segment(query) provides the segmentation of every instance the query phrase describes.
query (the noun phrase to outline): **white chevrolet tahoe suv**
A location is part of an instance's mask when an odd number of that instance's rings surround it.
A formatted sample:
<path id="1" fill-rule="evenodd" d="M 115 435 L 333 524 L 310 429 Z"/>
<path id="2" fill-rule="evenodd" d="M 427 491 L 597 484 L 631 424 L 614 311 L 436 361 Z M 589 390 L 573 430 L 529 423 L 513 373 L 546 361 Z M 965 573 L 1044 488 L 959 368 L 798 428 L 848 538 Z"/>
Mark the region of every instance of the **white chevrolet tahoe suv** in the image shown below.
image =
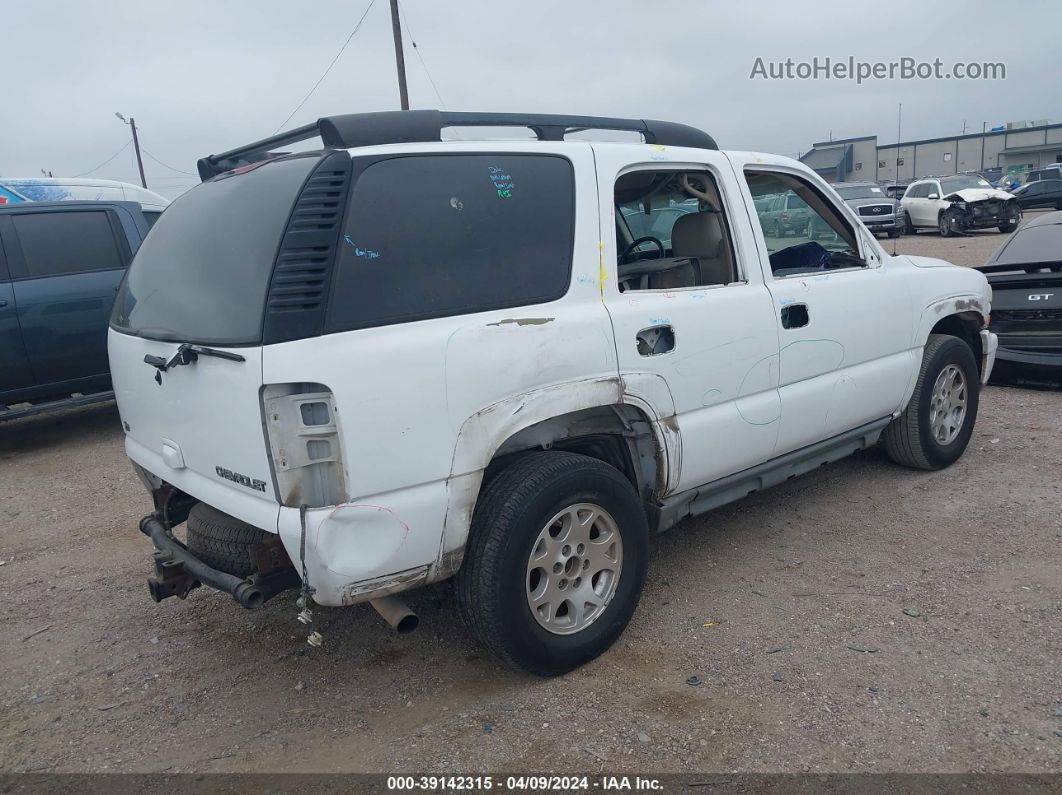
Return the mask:
<path id="1" fill-rule="evenodd" d="M 934 259 L 889 255 L 815 172 L 785 157 L 719 150 L 707 133 L 674 123 L 589 117 L 410 111 L 337 116 L 198 162 L 203 183 L 172 203 L 140 248 L 115 303 L 108 349 L 128 454 L 155 504 L 139 525 L 157 547 L 151 593 L 157 601 L 208 584 L 252 608 L 286 589 L 302 589 L 300 619 L 312 623 L 311 601 L 334 607 L 370 601 L 399 630 L 417 623 L 396 593 L 454 576 L 461 613 L 475 634 L 505 661 L 540 675 L 561 674 L 599 655 L 620 636 L 637 606 L 646 575 L 648 537 L 683 520 L 879 442 L 897 463 L 924 469 L 944 468 L 962 455 L 974 428 L 979 392 L 993 365 L 997 338 L 987 330 L 991 295 L 983 274 Z M 795 195 L 830 233 L 814 239 L 764 233 L 762 197 Z M 445 127 L 528 127 L 536 138 L 503 141 L 441 140 Z M 644 142 L 591 142 L 598 129 L 639 133 Z M 320 136 L 324 149 L 273 155 L 269 150 Z M 641 215 L 651 235 L 632 235 L 630 219 Z"/>

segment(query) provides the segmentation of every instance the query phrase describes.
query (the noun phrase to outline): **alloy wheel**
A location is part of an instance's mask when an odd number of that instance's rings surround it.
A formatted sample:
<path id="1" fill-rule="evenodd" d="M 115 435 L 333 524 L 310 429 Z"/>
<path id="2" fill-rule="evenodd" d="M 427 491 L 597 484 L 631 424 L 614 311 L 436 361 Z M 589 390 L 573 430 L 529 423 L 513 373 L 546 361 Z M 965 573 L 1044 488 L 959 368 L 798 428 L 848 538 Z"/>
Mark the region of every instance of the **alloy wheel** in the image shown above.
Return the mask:
<path id="1" fill-rule="evenodd" d="M 623 555 L 622 540 L 615 521 L 602 507 L 591 503 L 580 503 L 565 508 L 550 519 L 540 532 L 533 545 L 527 565 L 525 587 L 529 607 L 538 624 L 553 634 L 568 635 L 583 630 L 601 616 L 615 593 L 622 571 Z"/>
<path id="2" fill-rule="evenodd" d="M 931 394 L 929 420 L 933 438 L 942 446 L 946 446 L 954 441 L 962 430 L 967 408 L 967 382 L 962 372 L 956 365 L 948 364 L 937 377 Z"/>

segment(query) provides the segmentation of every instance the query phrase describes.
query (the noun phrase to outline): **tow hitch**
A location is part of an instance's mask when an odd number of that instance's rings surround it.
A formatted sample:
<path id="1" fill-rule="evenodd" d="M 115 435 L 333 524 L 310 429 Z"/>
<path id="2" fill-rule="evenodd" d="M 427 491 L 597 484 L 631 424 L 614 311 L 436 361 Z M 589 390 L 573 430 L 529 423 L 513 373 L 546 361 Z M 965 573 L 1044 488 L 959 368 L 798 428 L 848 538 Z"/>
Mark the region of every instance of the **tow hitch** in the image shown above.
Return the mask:
<path id="1" fill-rule="evenodd" d="M 157 550 L 154 554 L 156 576 L 148 580 L 149 593 L 155 602 L 174 596 L 184 600 L 190 591 L 204 584 L 230 594 L 239 604 L 249 609 L 257 608 L 279 593 L 299 586 L 300 578 L 296 570 L 289 566 L 261 572 L 242 578 L 212 568 L 196 557 L 175 537 L 156 514 L 143 517 L 139 524 L 141 531 L 150 538 Z"/>

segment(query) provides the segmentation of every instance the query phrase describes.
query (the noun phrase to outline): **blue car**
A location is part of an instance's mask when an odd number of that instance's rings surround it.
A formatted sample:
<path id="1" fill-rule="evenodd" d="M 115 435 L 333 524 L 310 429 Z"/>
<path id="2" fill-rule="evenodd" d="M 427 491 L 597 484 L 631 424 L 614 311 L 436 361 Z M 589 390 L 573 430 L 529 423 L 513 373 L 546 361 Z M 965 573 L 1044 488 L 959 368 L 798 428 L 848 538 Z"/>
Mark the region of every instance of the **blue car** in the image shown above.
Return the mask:
<path id="1" fill-rule="evenodd" d="M 30 202 L 0 204 L 0 421 L 51 409 L 106 400 L 112 398 L 106 346 L 109 316 L 117 290 L 129 264 L 150 228 L 140 203 L 84 201 Z"/>

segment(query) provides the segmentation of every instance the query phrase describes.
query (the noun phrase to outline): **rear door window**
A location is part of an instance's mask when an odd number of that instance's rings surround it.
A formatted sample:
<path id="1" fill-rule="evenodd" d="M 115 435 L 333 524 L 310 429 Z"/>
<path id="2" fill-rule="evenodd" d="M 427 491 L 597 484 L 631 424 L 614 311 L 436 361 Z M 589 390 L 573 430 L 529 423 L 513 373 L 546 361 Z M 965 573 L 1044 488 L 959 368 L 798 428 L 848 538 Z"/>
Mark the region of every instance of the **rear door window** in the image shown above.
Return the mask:
<path id="1" fill-rule="evenodd" d="M 553 155 L 492 154 L 449 154 L 386 158 L 363 164 L 352 191 L 337 260 L 327 326 L 331 332 L 547 302 L 561 297 L 568 288 L 574 236 L 574 175 L 569 160 Z"/>
<path id="2" fill-rule="evenodd" d="M 105 211 L 79 211 L 64 212 L 14 213 L 11 217 L 24 259 L 26 275 L 30 278 L 119 269 L 127 264 L 124 247 L 119 244 L 109 213 Z"/>

